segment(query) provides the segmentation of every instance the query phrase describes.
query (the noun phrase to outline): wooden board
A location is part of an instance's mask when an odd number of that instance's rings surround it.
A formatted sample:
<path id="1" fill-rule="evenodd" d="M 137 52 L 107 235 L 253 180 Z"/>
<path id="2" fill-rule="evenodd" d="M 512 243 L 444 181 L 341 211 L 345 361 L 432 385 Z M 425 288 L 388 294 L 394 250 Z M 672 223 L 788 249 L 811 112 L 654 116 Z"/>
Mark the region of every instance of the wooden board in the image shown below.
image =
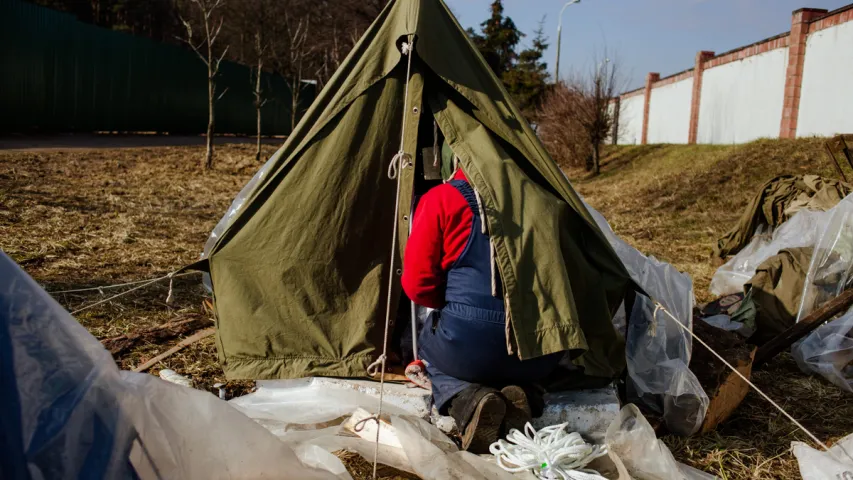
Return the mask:
<path id="1" fill-rule="evenodd" d="M 749 391 L 749 385 L 733 372 L 729 371 L 729 373 L 721 383 L 717 390 L 712 394 L 706 416 L 701 428 L 701 433 L 706 433 L 713 430 L 720 424 L 728 419 L 745 398 Z M 742 360 L 733 366 L 743 375 L 748 379 L 751 377 L 752 363 L 757 349 L 753 349 L 749 360 Z"/>
<path id="2" fill-rule="evenodd" d="M 758 368 L 772 358 L 783 351 L 827 321 L 846 310 L 853 304 L 853 289 L 848 289 L 837 297 L 831 300 L 779 335 L 758 349 L 754 360 L 753 368 Z"/>

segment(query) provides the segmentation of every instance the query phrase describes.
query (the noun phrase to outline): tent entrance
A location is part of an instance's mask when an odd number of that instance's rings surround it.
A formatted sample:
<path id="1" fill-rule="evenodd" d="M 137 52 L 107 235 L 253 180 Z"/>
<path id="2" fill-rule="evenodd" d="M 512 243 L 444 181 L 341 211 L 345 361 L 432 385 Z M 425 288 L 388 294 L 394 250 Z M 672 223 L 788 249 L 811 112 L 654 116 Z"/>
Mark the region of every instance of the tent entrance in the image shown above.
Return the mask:
<path id="1" fill-rule="evenodd" d="M 444 136 L 431 113 L 425 111 L 420 117 L 418 127 L 416 157 L 414 161 L 415 170 L 411 214 L 414 219 L 418 202 L 429 190 L 444 183 L 452 173 L 452 155 L 444 140 Z M 388 370 L 398 371 L 403 369 L 414 359 L 412 329 L 412 315 L 417 316 L 422 307 L 416 308 L 401 288 L 391 334 Z M 411 221 L 406 224 L 411 234 Z"/>

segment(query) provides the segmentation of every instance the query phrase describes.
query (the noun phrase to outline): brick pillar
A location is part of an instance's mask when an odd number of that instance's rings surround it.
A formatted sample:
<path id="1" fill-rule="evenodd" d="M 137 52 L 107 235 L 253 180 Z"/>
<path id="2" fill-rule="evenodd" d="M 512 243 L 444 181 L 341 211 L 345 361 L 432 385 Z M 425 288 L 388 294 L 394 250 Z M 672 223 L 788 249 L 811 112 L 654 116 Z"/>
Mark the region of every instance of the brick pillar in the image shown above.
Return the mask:
<path id="1" fill-rule="evenodd" d="M 789 59 L 786 77 L 782 119 L 780 129 L 780 138 L 796 138 L 804 61 L 806 50 L 806 41 L 809 29 L 809 23 L 827 13 L 827 10 L 805 8 L 794 11 L 792 15 L 792 25 L 789 38 Z"/>
<path id="2" fill-rule="evenodd" d="M 696 144 L 698 135 L 699 114 L 703 76 L 705 63 L 716 55 L 711 51 L 699 51 L 696 56 L 694 71 L 689 125 L 688 144 Z"/>
<path id="3" fill-rule="evenodd" d="M 619 127 L 621 108 L 621 96 L 617 96 L 612 102 L 613 108 L 613 123 L 611 135 L 611 141 L 612 145 L 618 145 Z"/>
<path id="4" fill-rule="evenodd" d="M 641 144 L 647 144 L 648 131 L 649 115 L 650 100 L 653 84 L 660 79 L 660 73 L 648 73 L 647 75 L 645 87 L 644 111 L 641 138 Z"/>

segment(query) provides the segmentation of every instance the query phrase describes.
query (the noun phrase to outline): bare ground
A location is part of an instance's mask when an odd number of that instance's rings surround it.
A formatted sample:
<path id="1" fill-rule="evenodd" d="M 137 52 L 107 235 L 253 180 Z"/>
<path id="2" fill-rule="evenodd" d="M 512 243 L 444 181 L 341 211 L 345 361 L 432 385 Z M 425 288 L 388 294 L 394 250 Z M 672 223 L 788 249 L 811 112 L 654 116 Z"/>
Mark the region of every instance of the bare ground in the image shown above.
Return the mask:
<path id="1" fill-rule="evenodd" d="M 0 152 L 0 247 L 50 292 L 159 277 L 197 259 L 208 234 L 241 187 L 257 169 L 252 145 L 220 145 L 214 171 L 200 171 L 201 146 L 40 150 Z M 698 300 L 708 300 L 707 288 L 714 268 L 707 261 L 712 242 L 730 227 L 760 183 L 779 173 L 816 173 L 832 175 L 818 140 L 763 141 L 741 146 L 636 146 L 608 150 L 601 177 L 589 179 L 581 172 L 573 172 L 575 186 L 610 222 L 616 232 L 640 250 L 670 262 L 693 276 Z M 806 438 L 755 394 L 750 394 L 735 416 L 714 433 L 690 439 L 664 438 L 679 460 L 728 479 L 797 478 L 796 463 L 789 451 L 790 441 Z M 832 442 L 853 431 L 853 403 L 850 396 L 822 380 L 804 376 L 789 357 L 785 355 L 755 374 L 756 383 L 822 439 Z M 77 319 L 95 336 L 103 339 L 175 321 L 208 315 L 202 307 L 204 292 L 196 276 L 175 280 L 175 303 L 166 305 L 167 282 L 78 313 Z M 225 381 L 210 337 L 155 365 L 152 375 L 167 367 L 191 377 L 199 388 L 213 391 L 212 384 Z M 164 341 L 141 342 L 115 358 L 120 367 L 130 369 L 176 344 L 182 336 Z M 96 292 L 55 295 L 68 310 L 78 310 L 106 297 Z M 357 478 L 365 478 L 365 463 L 351 456 L 344 459 Z M 227 385 L 232 394 L 244 393 L 251 385 L 238 381 Z M 275 146 L 264 146 L 264 158 L 272 154 Z"/>

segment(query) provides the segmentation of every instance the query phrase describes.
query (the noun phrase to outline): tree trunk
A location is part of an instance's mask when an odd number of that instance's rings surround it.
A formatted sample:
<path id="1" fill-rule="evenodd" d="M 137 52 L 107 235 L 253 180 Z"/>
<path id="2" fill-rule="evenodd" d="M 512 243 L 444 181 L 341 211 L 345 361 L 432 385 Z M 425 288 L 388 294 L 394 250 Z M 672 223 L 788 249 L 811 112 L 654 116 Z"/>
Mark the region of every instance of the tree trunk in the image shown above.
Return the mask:
<path id="1" fill-rule="evenodd" d="M 213 136 L 215 124 L 214 110 L 215 98 L 215 83 L 212 70 L 209 68 L 208 90 L 209 94 L 209 117 L 206 136 L 206 153 L 203 168 L 208 169 L 208 170 L 213 168 Z"/>
<path id="2" fill-rule="evenodd" d="M 290 132 L 292 133 L 295 128 L 296 124 L 297 114 L 298 109 L 300 92 L 301 88 L 301 83 L 299 79 L 295 77 L 292 79 L 291 96 L 292 103 L 291 108 L 291 119 Z"/>
<path id="3" fill-rule="evenodd" d="M 598 143 L 593 144 L 593 175 L 599 175 L 600 171 L 600 147 Z"/>
<path id="4" fill-rule="evenodd" d="M 262 62 L 259 57 L 257 69 L 255 90 L 257 131 L 256 157 L 256 161 L 260 162 L 261 158 L 261 137 L 262 115 L 261 111 L 262 105 L 261 82 Z"/>

